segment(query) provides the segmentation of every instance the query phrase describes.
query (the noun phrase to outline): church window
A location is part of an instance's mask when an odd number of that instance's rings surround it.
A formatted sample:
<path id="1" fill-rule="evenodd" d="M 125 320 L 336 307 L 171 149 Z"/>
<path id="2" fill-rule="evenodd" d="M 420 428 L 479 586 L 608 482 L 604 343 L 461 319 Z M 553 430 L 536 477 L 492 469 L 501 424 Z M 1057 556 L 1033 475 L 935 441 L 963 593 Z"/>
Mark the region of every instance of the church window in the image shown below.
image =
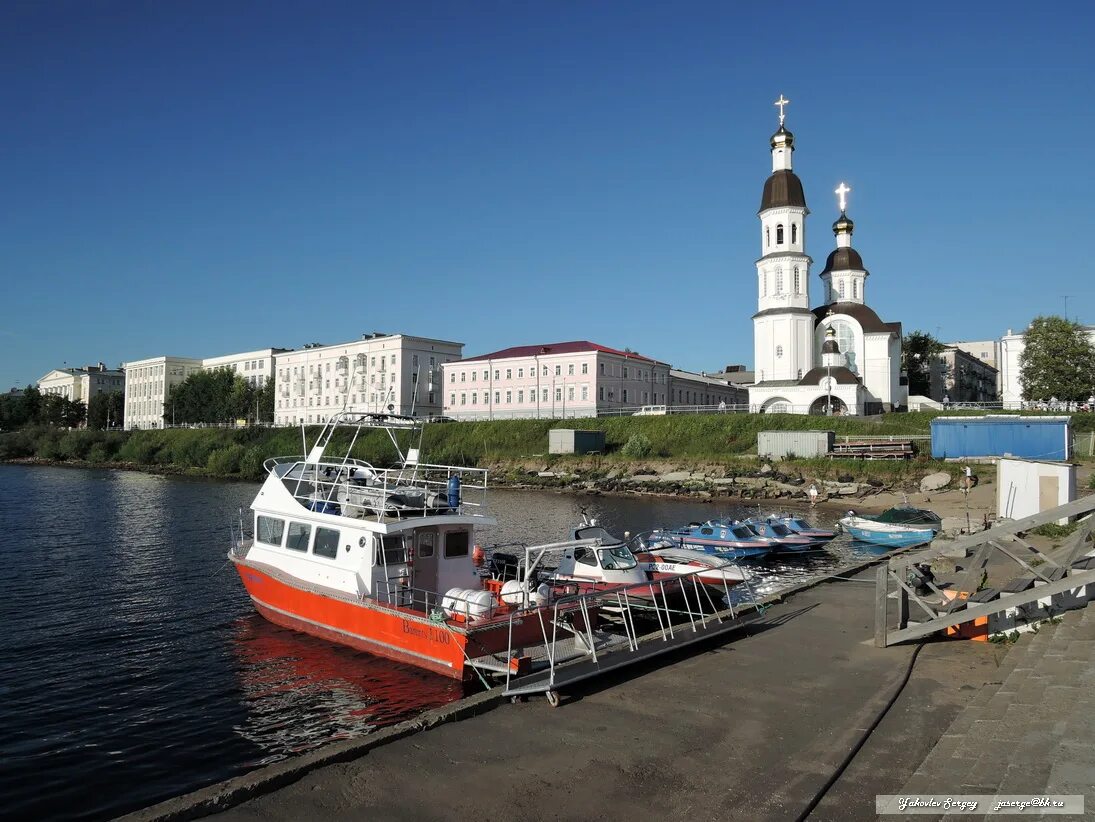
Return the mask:
<path id="1" fill-rule="evenodd" d="M 797 224 L 792 223 L 791 228 L 791 243 L 797 243 Z"/>
<path id="2" fill-rule="evenodd" d="M 852 297 L 858 299 L 859 294 L 858 293 L 858 281 L 854 279 L 852 281 Z"/>
<path id="3" fill-rule="evenodd" d="M 762 273 L 762 296 L 767 296 L 767 272 Z"/>
<path id="4" fill-rule="evenodd" d="M 781 345 L 777 345 L 776 348 L 776 357 L 778 358 L 782 358 L 783 354 L 783 348 Z"/>
<path id="5" fill-rule="evenodd" d="M 782 224 L 778 224 L 776 227 L 776 244 L 781 246 L 784 242 L 784 228 Z"/>
<path id="6" fill-rule="evenodd" d="M 845 281 L 842 279 L 838 281 L 838 292 L 840 299 L 844 300 L 845 294 Z"/>
<path id="7" fill-rule="evenodd" d="M 770 228 L 766 227 L 765 230 L 765 241 L 766 247 L 770 247 L 771 241 L 770 232 Z"/>
<path id="8" fill-rule="evenodd" d="M 797 378 L 800 379 L 802 378 L 803 372 L 801 368 L 797 370 Z"/>
<path id="9" fill-rule="evenodd" d="M 783 293 L 783 287 L 782 268 L 778 266 L 775 270 L 775 294 L 778 295 Z"/>
<path id="10" fill-rule="evenodd" d="M 794 292 L 797 296 L 797 294 L 801 293 L 801 289 L 800 270 L 798 266 L 795 266 L 793 275 L 794 281 Z"/>

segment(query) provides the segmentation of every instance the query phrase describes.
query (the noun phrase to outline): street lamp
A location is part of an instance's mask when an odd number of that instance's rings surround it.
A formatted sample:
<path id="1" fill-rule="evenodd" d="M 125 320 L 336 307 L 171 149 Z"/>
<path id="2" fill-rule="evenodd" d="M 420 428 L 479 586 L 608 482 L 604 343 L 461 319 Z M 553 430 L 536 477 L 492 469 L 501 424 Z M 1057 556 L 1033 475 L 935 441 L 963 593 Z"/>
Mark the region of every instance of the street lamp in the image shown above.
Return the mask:
<path id="1" fill-rule="evenodd" d="M 823 359 L 826 369 L 826 385 L 827 393 L 826 416 L 832 416 L 832 384 L 831 369 L 834 361 L 839 357 L 840 353 L 839 347 L 837 342 L 835 329 L 831 323 L 827 328 L 826 333 L 826 338 L 822 346 L 822 353 Z"/>

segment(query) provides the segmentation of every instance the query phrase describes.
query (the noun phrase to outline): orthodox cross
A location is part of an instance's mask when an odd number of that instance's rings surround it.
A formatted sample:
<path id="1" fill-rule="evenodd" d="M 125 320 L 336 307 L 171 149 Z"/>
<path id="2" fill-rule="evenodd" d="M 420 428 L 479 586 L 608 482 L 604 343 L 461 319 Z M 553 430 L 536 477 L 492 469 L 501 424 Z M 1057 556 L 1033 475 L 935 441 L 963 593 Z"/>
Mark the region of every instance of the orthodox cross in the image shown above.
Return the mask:
<path id="1" fill-rule="evenodd" d="M 846 194 L 852 190 L 843 183 L 842 181 L 835 191 L 839 198 L 839 205 L 841 213 L 844 213 L 846 209 Z"/>
<path id="2" fill-rule="evenodd" d="M 780 112 L 779 115 L 779 121 L 780 127 L 783 127 L 785 116 L 784 108 L 790 101 L 784 98 L 785 97 L 781 94 L 779 99 L 774 102 L 774 105 L 779 107 Z"/>

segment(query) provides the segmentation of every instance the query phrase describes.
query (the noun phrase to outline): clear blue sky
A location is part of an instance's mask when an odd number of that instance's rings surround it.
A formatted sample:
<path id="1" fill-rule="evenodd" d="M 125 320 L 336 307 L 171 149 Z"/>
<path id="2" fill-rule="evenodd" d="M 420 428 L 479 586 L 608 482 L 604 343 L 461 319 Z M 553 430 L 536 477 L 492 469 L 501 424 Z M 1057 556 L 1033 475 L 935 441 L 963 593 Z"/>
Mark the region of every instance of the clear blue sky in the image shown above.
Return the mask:
<path id="1" fill-rule="evenodd" d="M 60 365 L 171 354 L 201 357 L 266 347 L 344 341 L 376 329 L 464 341 L 468 356 L 511 345 L 588 338 L 698 370 L 751 361 L 759 203 L 780 92 L 791 99 L 787 123 L 797 136 L 795 163 L 813 213 L 807 231 L 813 301 L 820 302 L 818 274 L 831 247 L 836 183 L 848 181 L 856 245 L 870 270 L 868 301 L 884 319 L 953 339 L 990 338 L 1068 304 L 1070 316 L 1095 323 L 1091 253 L 1095 10 L 1088 3 L 709 3 L 77 2 L 8 0 L 0 6 L 0 306 L 0 386 L 24 385 Z"/>

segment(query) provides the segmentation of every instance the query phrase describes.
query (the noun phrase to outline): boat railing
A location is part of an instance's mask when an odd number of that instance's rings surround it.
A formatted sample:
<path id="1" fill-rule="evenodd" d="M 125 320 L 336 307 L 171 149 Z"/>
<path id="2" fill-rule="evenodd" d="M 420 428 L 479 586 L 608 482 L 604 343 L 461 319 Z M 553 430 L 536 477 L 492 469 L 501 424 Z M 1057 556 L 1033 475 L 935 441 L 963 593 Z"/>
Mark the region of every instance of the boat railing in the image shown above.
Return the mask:
<path id="1" fill-rule="evenodd" d="M 488 470 L 439 464 L 415 463 L 392 468 L 378 468 L 365 461 L 351 458 L 314 462 L 297 457 L 273 457 L 265 462 L 268 472 L 277 475 L 296 500 L 310 510 L 362 519 L 404 518 L 440 514 L 486 515 Z"/>

